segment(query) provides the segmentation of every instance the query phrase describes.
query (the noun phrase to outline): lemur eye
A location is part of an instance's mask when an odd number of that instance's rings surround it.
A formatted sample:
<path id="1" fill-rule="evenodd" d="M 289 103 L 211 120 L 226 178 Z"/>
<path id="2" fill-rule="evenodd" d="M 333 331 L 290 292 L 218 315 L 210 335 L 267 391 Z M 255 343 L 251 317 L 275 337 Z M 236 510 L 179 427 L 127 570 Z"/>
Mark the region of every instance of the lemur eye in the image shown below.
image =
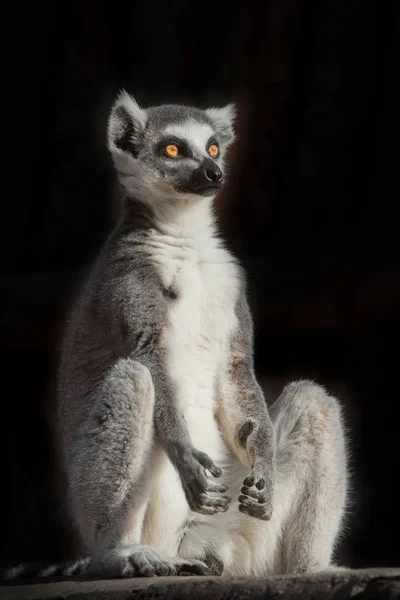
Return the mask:
<path id="1" fill-rule="evenodd" d="M 209 154 L 214 157 L 217 157 L 219 153 L 219 149 L 217 145 L 215 144 L 211 144 L 208 149 Z"/>
<path id="2" fill-rule="evenodd" d="M 165 148 L 166 153 L 170 156 L 173 157 L 177 156 L 178 152 L 178 146 L 174 144 L 168 144 Z"/>

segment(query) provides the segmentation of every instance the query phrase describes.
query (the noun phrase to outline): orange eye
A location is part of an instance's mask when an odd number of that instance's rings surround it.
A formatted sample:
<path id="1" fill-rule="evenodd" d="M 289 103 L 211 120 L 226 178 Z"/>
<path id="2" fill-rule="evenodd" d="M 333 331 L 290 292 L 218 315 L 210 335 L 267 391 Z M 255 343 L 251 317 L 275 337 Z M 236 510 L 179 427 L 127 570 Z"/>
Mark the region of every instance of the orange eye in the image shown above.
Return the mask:
<path id="1" fill-rule="evenodd" d="M 165 149 L 166 152 L 169 156 L 174 157 L 178 154 L 178 149 L 177 145 L 174 144 L 170 144 L 166 146 Z"/>
<path id="2" fill-rule="evenodd" d="M 209 154 L 214 157 L 218 156 L 219 152 L 219 149 L 217 145 L 216 144 L 212 144 L 208 149 Z"/>

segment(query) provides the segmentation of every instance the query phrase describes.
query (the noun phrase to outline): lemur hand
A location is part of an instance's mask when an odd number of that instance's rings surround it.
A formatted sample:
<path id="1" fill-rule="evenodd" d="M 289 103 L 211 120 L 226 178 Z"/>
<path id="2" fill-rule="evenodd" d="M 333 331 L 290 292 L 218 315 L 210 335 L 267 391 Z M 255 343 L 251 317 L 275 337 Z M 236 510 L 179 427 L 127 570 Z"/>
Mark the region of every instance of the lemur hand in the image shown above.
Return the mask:
<path id="1" fill-rule="evenodd" d="M 248 477 L 244 480 L 239 499 L 239 511 L 253 517 L 263 520 L 270 520 L 273 512 L 272 501 L 275 479 L 275 444 L 274 431 L 270 422 L 259 424 L 252 420 L 246 422 L 243 426 L 240 433 L 240 440 L 242 444 L 246 446 L 248 454 L 252 461 L 252 468 Z"/>
<path id="2" fill-rule="evenodd" d="M 193 448 L 184 451 L 177 466 L 180 476 L 184 492 L 189 506 L 192 511 L 207 515 L 212 515 L 220 512 L 224 512 L 229 508 L 230 497 L 219 495 L 227 491 L 227 486 L 215 483 L 209 480 L 205 472 L 206 469 L 216 478 L 221 476 L 222 472 L 209 457 L 206 453 Z M 209 495 L 209 491 L 218 494 L 218 495 Z"/>

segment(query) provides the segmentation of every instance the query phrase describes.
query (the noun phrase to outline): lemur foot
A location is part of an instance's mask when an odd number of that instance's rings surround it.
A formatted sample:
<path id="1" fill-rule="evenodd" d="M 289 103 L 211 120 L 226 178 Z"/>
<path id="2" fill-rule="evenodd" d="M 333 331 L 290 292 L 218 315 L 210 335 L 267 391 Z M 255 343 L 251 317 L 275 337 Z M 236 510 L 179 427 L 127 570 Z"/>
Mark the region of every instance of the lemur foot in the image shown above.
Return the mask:
<path id="1" fill-rule="evenodd" d="M 208 574 L 214 576 L 221 576 L 224 570 L 224 564 L 222 560 L 215 550 L 211 547 L 206 547 L 200 556 L 198 554 L 198 561 L 194 561 L 195 563 L 199 561 L 207 566 L 208 570 Z M 194 574 L 184 570 L 178 574 L 182 576 Z M 186 559 L 182 559 L 187 563 L 192 561 Z M 205 573 L 198 573 L 201 574 L 207 574 Z"/>
<path id="2" fill-rule="evenodd" d="M 102 559 L 101 570 L 106 576 L 127 578 L 132 577 L 172 576 L 179 575 L 183 572 L 192 575 L 209 575 L 210 571 L 206 564 L 198 560 L 188 560 L 176 557 L 172 558 L 164 558 L 157 552 L 148 546 L 139 545 L 134 548 L 128 549 L 110 554 Z M 96 564 L 94 568 L 96 571 Z"/>
<path id="3" fill-rule="evenodd" d="M 171 560 L 176 568 L 178 575 L 195 575 L 204 576 L 213 574 L 209 567 L 202 561 L 193 559 L 175 558 Z"/>

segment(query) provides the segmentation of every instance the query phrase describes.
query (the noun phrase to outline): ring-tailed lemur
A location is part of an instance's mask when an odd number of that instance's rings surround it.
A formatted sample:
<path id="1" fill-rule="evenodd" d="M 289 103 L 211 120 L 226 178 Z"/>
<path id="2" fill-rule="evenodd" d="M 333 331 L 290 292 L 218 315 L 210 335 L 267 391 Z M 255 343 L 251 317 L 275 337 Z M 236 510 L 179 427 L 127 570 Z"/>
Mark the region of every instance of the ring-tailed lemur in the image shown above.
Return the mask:
<path id="1" fill-rule="evenodd" d="M 234 106 L 204 110 L 172 104 L 143 109 L 125 91 L 119 95 L 111 111 L 107 141 L 125 196 L 119 222 L 108 238 L 71 313 L 64 340 L 59 376 L 58 413 L 59 440 L 67 483 L 66 498 L 70 516 L 87 558 L 72 565 L 46 568 L 41 575 L 96 573 L 108 576 L 165 575 L 179 573 L 246 575 L 311 572 L 329 567 L 344 512 L 347 486 L 346 451 L 339 404 L 320 387 L 307 381 L 289 384 L 269 412 L 253 369 L 253 327 L 247 300 L 243 268 L 217 237 L 212 203 L 224 179 L 224 152 L 233 141 Z M 8 578 L 33 573 L 22 566 L 7 571 Z"/>

